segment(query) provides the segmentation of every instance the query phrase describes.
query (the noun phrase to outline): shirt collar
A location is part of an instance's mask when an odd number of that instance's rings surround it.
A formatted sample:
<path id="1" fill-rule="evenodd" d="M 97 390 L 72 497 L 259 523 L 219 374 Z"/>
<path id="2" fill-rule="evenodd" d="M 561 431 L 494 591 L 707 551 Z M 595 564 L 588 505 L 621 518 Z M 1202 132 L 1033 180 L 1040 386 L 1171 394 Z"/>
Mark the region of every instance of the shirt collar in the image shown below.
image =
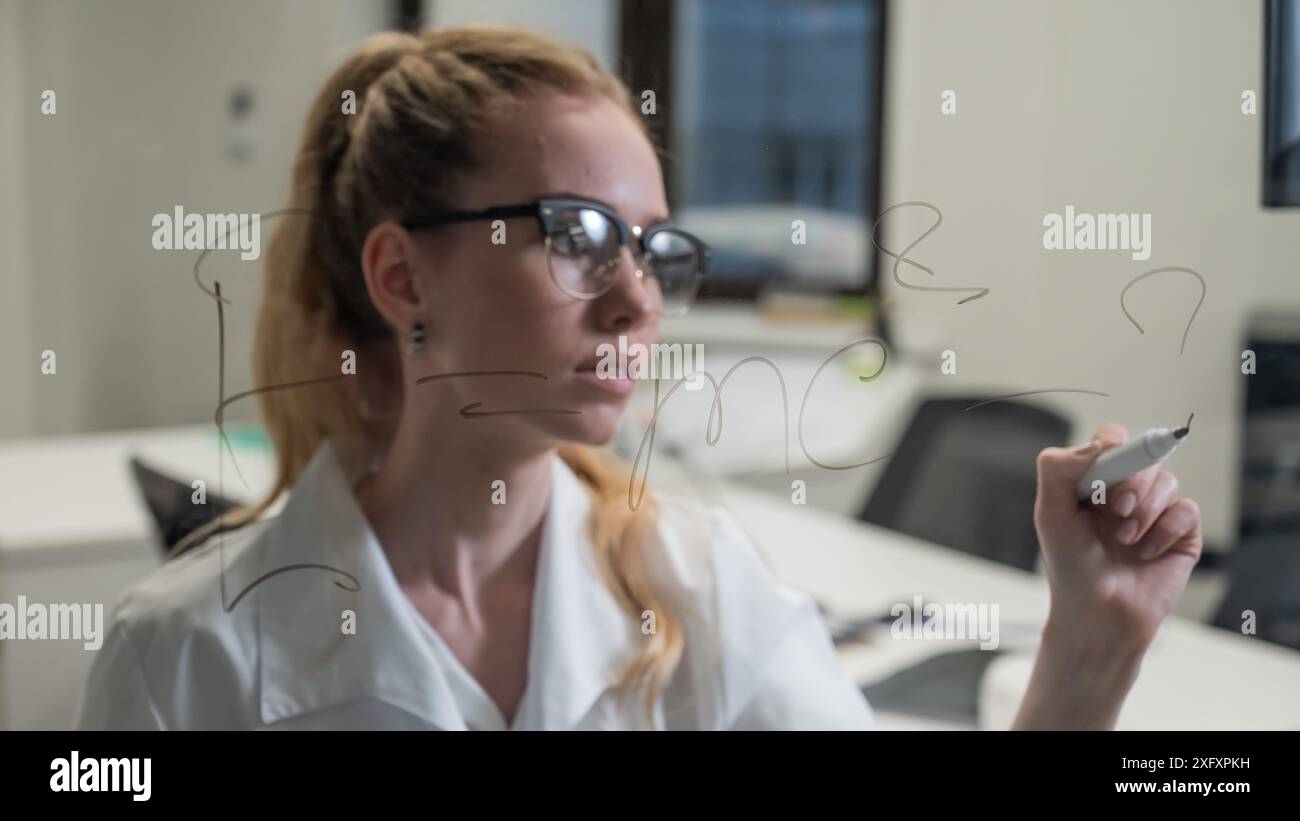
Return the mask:
<path id="1" fill-rule="evenodd" d="M 636 655 L 642 638 L 639 621 L 621 607 L 596 564 L 591 537 L 593 501 L 589 491 L 559 456 L 553 458 L 552 499 L 544 527 L 535 590 L 536 603 L 528 663 L 529 683 L 524 701 L 521 727 L 532 729 L 570 728 L 576 725 L 604 692 L 613 686 Z"/>
<path id="2" fill-rule="evenodd" d="M 280 516 L 260 535 L 260 582 L 250 594 L 257 606 L 261 718 L 268 723 L 303 713 L 365 699 L 383 701 L 442 729 L 463 729 L 466 725 L 446 675 L 418 619 L 423 618 L 407 600 L 357 502 L 332 444 L 326 441 L 300 475 Z M 638 623 L 617 603 L 594 562 L 590 535 L 592 496 L 559 456 L 552 460 L 552 492 L 540 545 L 528 662 L 528 681 L 514 726 L 529 729 L 563 729 L 575 726 L 604 692 L 613 685 L 637 651 Z M 344 633 L 346 610 L 354 615 L 355 635 Z M 286 572 L 275 571 L 295 565 L 303 567 Z"/>

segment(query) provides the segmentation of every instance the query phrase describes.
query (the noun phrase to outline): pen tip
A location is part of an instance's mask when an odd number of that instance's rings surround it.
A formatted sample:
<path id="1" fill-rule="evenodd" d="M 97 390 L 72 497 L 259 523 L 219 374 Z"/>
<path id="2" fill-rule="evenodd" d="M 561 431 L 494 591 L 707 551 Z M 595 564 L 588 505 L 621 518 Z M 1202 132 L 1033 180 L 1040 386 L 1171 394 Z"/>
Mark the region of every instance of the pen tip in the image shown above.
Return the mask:
<path id="1" fill-rule="evenodd" d="M 1194 417 L 1194 413 L 1190 415 L 1186 425 L 1175 430 L 1173 434 L 1176 439 L 1182 439 L 1189 433 L 1191 421 Z"/>

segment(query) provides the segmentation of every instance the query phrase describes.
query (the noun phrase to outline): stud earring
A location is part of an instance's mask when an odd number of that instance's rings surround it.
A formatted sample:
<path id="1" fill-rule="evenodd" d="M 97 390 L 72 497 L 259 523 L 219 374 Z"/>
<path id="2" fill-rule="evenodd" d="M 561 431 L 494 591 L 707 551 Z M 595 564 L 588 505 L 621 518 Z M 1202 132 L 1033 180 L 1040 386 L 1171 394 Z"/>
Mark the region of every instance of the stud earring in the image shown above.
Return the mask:
<path id="1" fill-rule="evenodd" d="M 425 328 L 423 323 L 417 321 L 411 329 L 409 337 L 409 351 L 413 355 L 422 350 L 426 340 Z"/>

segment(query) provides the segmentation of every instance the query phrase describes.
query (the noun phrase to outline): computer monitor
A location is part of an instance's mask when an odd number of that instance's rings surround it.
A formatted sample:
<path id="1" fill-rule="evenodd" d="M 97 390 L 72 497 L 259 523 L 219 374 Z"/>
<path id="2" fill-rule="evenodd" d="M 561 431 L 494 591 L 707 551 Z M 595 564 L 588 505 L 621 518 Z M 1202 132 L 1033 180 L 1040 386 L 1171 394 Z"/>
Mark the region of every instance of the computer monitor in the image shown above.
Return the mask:
<path id="1" fill-rule="evenodd" d="M 1264 118 L 1263 139 L 1263 205 L 1273 207 L 1300 207 L 1300 0 L 1265 0 L 1265 56 L 1264 75 L 1265 85 L 1262 103 Z"/>
<path id="2" fill-rule="evenodd" d="M 1250 318 L 1243 353 L 1244 403 L 1239 536 L 1245 538 L 1259 533 L 1286 529 L 1300 530 L 1300 314 L 1260 313 Z"/>

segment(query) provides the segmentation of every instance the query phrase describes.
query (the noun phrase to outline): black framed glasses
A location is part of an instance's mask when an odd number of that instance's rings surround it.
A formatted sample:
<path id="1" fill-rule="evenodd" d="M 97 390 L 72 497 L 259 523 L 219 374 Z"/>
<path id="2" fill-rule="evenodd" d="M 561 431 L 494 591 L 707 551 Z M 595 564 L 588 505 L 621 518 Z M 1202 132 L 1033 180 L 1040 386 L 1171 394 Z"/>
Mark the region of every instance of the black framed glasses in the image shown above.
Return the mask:
<path id="1" fill-rule="evenodd" d="M 706 271 L 712 250 L 696 236 L 667 224 L 653 225 L 643 230 L 640 226 L 629 226 L 604 204 L 576 198 L 542 198 L 529 203 L 499 206 L 473 211 L 444 211 L 400 223 L 409 230 L 420 230 L 458 222 L 531 217 L 537 220 L 546 248 L 549 273 L 555 284 L 565 293 L 579 299 L 596 299 L 613 288 L 621 260 L 621 249 L 627 245 L 642 264 L 637 274 L 650 273 L 647 287 L 657 290 L 664 315 L 679 315 L 688 311 Z"/>

